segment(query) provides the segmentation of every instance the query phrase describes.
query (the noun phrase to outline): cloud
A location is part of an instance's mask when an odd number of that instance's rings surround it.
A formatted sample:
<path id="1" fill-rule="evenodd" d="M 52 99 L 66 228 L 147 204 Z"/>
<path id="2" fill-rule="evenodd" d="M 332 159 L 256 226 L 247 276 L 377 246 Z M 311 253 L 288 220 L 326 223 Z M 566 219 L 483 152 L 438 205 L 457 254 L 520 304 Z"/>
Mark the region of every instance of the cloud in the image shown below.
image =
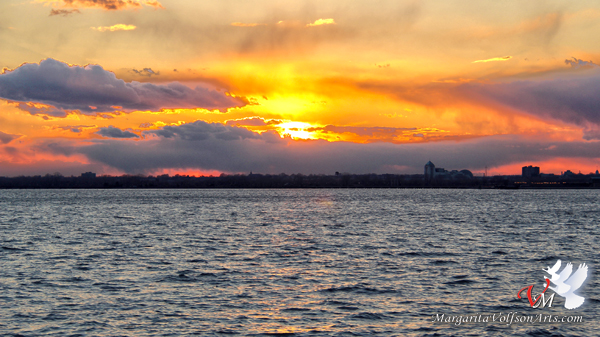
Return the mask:
<path id="1" fill-rule="evenodd" d="M 381 127 L 362 127 L 340 126 L 329 125 L 321 129 L 326 132 L 343 133 L 347 132 L 352 133 L 361 136 L 373 136 L 376 134 L 395 134 L 402 133 L 408 131 L 411 133 L 417 130 L 417 128 L 403 128 Z"/>
<path id="2" fill-rule="evenodd" d="M 568 59 L 565 60 L 565 64 L 569 65 L 573 68 L 578 69 L 588 69 L 596 67 L 598 67 L 598 65 L 591 61 L 584 61 L 573 57 L 572 60 Z"/>
<path id="3" fill-rule="evenodd" d="M 109 112 L 142 110 L 158 111 L 164 108 L 200 108 L 212 110 L 225 110 L 229 108 L 247 105 L 247 100 L 239 97 L 234 97 L 226 93 L 208 89 L 198 86 L 193 89 L 178 82 L 163 84 L 142 83 L 134 81 L 126 82 L 116 78 L 115 74 L 105 70 L 100 65 L 74 66 L 52 59 L 45 59 L 38 64 L 32 63 L 24 64 L 14 70 L 6 72 L 0 75 L 0 98 L 23 103 L 30 105 L 34 103 L 47 104 L 53 115 L 66 115 L 68 111 L 77 110 L 85 114 L 94 114 Z M 31 107 L 28 111 L 35 113 Z"/>
<path id="4" fill-rule="evenodd" d="M 107 126 L 109 127 L 105 127 L 98 129 L 100 130 L 96 133 L 104 137 L 113 138 L 138 138 L 140 137 L 136 134 L 129 131 L 124 131 L 118 128 L 111 126 Z"/>
<path id="5" fill-rule="evenodd" d="M 489 59 L 473 61 L 472 63 L 482 63 L 498 61 L 507 61 L 511 59 L 513 57 L 511 56 L 506 56 L 504 57 L 498 57 Z"/>
<path id="6" fill-rule="evenodd" d="M 335 42 L 339 42 L 357 34 L 352 28 L 337 27 L 339 25 L 328 24 L 329 29 L 313 29 L 299 20 L 286 20 L 273 24 L 233 24 L 229 27 L 230 31 L 222 38 L 232 42 L 227 47 L 235 46 L 238 52 L 242 53 L 271 52 L 282 52 L 312 50 L 321 43 L 328 41 Z M 249 27 L 254 29 L 240 29 L 237 27 Z M 217 46 L 221 48 L 224 46 Z"/>
<path id="7" fill-rule="evenodd" d="M 193 141 L 198 140 L 206 140 L 212 138 L 223 140 L 234 140 L 260 138 L 257 134 L 244 128 L 227 126 L 217 123 L 208 123 L 201 121 L 195 121 L 197 122 L 185 124 L 178 126 L 165 126 L 161 129 L 158 130 L 144 131 L 144 134 L 155 135 L 166 138 L 178 138 L 184 140 L 189 140 Z"/>
<path id="8" fill-rule="evenodd" d="M 307 27 L 318 26 L 323 25 L 327 25 L 336 24 L 334 20 L 335 19 L 330 18 L 328 19 L 319 19 L 317 20 L 313 23 L 307 24 Z"/>
<path id="9" fill-rule="evenodd" d="M 92 129 L 98 127 L 95 125 L 68 125 L 66 126 L 55 126 L 54 128 L 58 129 L 67 130 L 75 133 L 79 133 L 86 129 Z"/>
<path id="10" fill-rule="evenodd" d="M 283 120 L 273 119 L 267 119 L 260 117 L 254 117 L 248 117 L 239 119 L 229 120 L 225 121 L 225 125 L 230 126 L 258 127 L 270 127 L 272 130 L 276 126 L 285 122 Z"/>
<path id="11" fill-rule="evenodd" d="M 234 120 L 230 120 L 226 121 L 225 125 L 230 126 L 265 126 L 269 125 L 263 118 L 259 117 L 252 117 L 250 118 L 246 118 Z"/>
<path id="12" fill-rule="evenodd" d="M 17 102 L 9 101 L 9 103 L 13 104 L 20 110 L 28 112 L 32 115 L 42 115 L 56 117 L 64 117 L 68 114 L 74 112 L 68 110 L 58 109 L 55 107 L 50 105 L 38 103 L 28 102 Z"/>
<path id="13" fill-rule="evenodd" d="M 49 16 L 54 16 L 59 15 L 64 16 L 68 16 L 75 13 L 81 14 L 81 12 L 77 9 L 68 10 L 64 9 L 51 9 Z"/>
<path id="14" fill-rule="evenodd" d="M 19 135 L 16 135 L 5 133 L 1 131 L 0 132 L 0 143 L 4 144 L 8 144 L 9 143 L 13 140 L 20 137 Z"/>
<path id="15" fill-rule="evenodd" d="M 417 131 L 417 128 L 404 128 L 382 127 L 365 127 L 343 126 L 328 125 L 324 127 L 307 128 L 306 131 L 312 132 L 319 136 L 329 140 L 358 142 L 362 143 L 375 142 L 379 142 L 383 141 L 388 142 L 408 142 L 413 133 Z"/>
<path id="16" fill-rule="evenodd" d="M 563 23 L 564 19 L 564 15 L 562 11 L 556 11 L 556 12 L 545 14 L 547 15 L 540 16 L 528 22 L 526 22 L 520 25 L 519 29 L 521 33 L 526 32 L 535 32 L 538 36 L 540 40 L 543 44 L 548 45 L 554 38 L 558 33 Z"/>
<path id="17" fill-rule="evenodd" d="M 159 130 L 145 131 L 146 138 L 137 141 L 101 139 L 81 146 L 68 141 L 60 142 L 53 140 L 37 146 L 36 151 L 50 152 L 55 155 L 70 156 L 84 155 L 92 163 L 101 164 L 127 173 L 148 173 L 163 169 L 178 169 L 189 168 L 227 172 L 296 173 L 332 174 L 335 170 L 356 173 L 421 173 L 426 162 L 430 159 L 440 166 L 450 169 L 463 169 L 480 170 L 486 167 L 498 167 L 506 164 L 548 160 L 559 157 L 566 158 L 596 158 L 600 147 L 600 142 L 571 142 L 549 141 L 512 135 L 495 136 L 468 140 L 459 142 L 453 141 L 405 144 L 376 143 L 362 144 L 347 142 L 329 142 L 322 140 L 293 141 L 288 138 L 281 138 L 273 130 L 259 134 L 240 128 L 199 121 L 179 126 L 167 126 Z"/>
<path id="18" fill-rule="evenodd" d="M 140 8 L 144 5 L 156 8 L 164 8 L 158 1 L 152 0 L 37 0 L 37 2 L 72 8 L 101 8 L 107 10 L 119 10 L 133 8 Z"/>
<path id="19" fill-rule="evenodd" d="M 454 32 L 450 31 L 451 35 L 456 34 L 453 38 L 440 42 L 445 43 L 475 42 L 479 49 L 487 45 L 485 49 L 489 49 L 499 47 L 506 50 L 508 43 L 513 44 L 512 48 L 521 45 L 530 51 L 536 47 L 548 47 L 559 33 L 564 21 L 564 16 L 562 11 L 555 11 L 548 13 L 540 14 L 534 17 L 530 17 L 514 25 L 498 24 L 494 24 L 493 20 L 488 23 L 477 25 L 467 25 Z"/>
<path id="20" fill-rule="evenodd" d="M 232 24 L 231 22 L 231 26 L 240 27 L 251 27 L 262 26 L 266 26 L 266 24 L 253 23 L 249 23 L 249 24 L 237 22 L 233 22 Z"/>
<path id="21" fill-rule="evenodd" d="M 587 71 L 583 75 L 563 74 L 553 79 L 516 81 L 501 83 L 471 83 L 460 85 L 453 91 L 468 100 L 475 101 L 483 105 L 490 105 L 503 106 L 534 115 L 541 118 L 558 120 L 565 123 L 578 125 L 591 133 L 585 137 L 597 138 L 591 134 L 597 134 L 593 130 L 600 127 L 600 96 L 597 89 L 600 85 L 600 68 L 596 67 Z"/>
<path id="22" fill-rule="evenodd" d="M 133 25 L 117 24 L 112 26 L 94 27 L 90 27 L 91 29 L 96 30 L 101 32 L 110 31 L 112 32 L 121 30 L 126 31 L 131 30 L 135 30 L 137 27 Z"/>
<path id="23" fill-rule="evenodd" d="M 476 80 L 466 81 L 437 81 L 418 86 L 411 86 L 406 84 L 375 81 L 356 82 L 358 88 L 383 94 L 403 102 L 412 102 L 426 107 L 433 112 L 441 113 L 450 107 L 460 107 L 464 112 L 463 117 L 469 116 L 470 111 L 474 112 L 481 109 L 499 117 L 511 119 L 515 116 L 526 114 L 546 123 L 564 126 L 565 124 L 576 125 L 584 132 L 584 139 L 600 139 L 600 96 L 597 91 L 600 86 L 600 68 L 591 61 L 584 61 L 575 58 L 564 62 L 572 67 L 562 67 L 538 73 L 519 74 L 515 77 L 499 77 L 494 81 L 480 81 Z M 470 122 L 466 119 L 456 119 L 462 126 Z"/>
<path id="24" fill-rule="evenodd" d="M 302 130 L 311 133 L 309 138 L 316 139 L 323 139 L 331 141 L 347 141 L 361 143 L 386 142 L 398 144 L 415 142 L 434 141 L 463 140 L 469 138 L 477 137 L 476 135 L 453 132 L 436 128 L 418 128 L 414 127 L 408 128 L 380 127 L 367 127 L 345 126 L 328 125 L 323 127 L 314 127 L 302 128 Z"/>
<path id="25" fill-rule="evenodd" d="M 282 7 L 277 2 L 269 1 L 262 6 L 248 2 L 238 2 L 225 13 L 217 13 L 211 2 L 198 1 L 199 10 L 205 13 L 215 13 L 200 20 L 187 20 L 193 16 L 162 15 L 145 24 L 138 37 L 150 40 L 168 40 L 172 45 L 181 47 L 167 50 L 167 53 L 175 53 L 180 56 L 185 55 L 193 58 L 206 53 L 231 53 L 256 54 L 270 58 L 282 56 L 297 56 L 323 49 L 330 49 L 334 54 L 353 47 L 340 48 L 348 39 L 357 39 L 353 45 L 357 44 L 376 49 L 389 44 L 397 46 L 386 51 L 393 53 L 396 47 L 405 51 L 406 37 L 403 33 L 409 31 L 421 16 L 422 1 L 385 1 L 374 6 L 369 2 L 360 2 L 351 6 L 343 6 L 335 10 L 335 24 L 322 25 L 318 27 L 307 27 L 307 24 L 333 17 L 330 10 L 323 9 L 319 10 L 310 3 L 298 2 Z M 390 37 L 401 33 L 400 40 Z M 283 20 L 282 24 L 276 23 Z"/>
<path id="26" fill-rule="evenodd" d="M 144 68 L 141 70 L 132 69 L 133 72 L 141 76 L 145 76 L 150 77 L 154 75 L 156 76 L 160 75 L 160 72 L 156 72 L 150 68 Z"/>

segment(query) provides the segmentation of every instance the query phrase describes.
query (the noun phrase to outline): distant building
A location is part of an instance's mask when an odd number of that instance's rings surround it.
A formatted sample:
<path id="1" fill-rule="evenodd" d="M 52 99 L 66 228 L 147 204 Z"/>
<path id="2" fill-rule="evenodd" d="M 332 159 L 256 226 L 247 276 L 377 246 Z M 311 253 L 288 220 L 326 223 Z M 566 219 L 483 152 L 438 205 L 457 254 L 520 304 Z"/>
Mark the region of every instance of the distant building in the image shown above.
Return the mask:
<path id="1" fill-rule="evenodd" d="M 455 170 L 449 171 L 443 168 L 436 168 L 434 164 L 430 161 L 424 166 L 424 175 L 426 180 L 431 180 L 435 178 L 448 179 L 469 178 L 469 179 L 474 177 L 471 171 L 465 169 L 460 171 Z"/>
<path id="2" fill-rule="evenodd" d="M 91 179 L 96 178 L 96 173 L 90 172 L 86 172 L 81 174 L 81 178 Z"/>
<path id="3" fill-rule="evenodd" d="M 434 177 L 439 176 L 443 176 L 448 174 L 448 171 L 443 168 L 435 168 L 434 173 Z"/>
<path id="4" fill-rule="evenodd" d="M 540 168 L 538 167 L 534 167 L 530 165 L 528 166 L 526 166 L 522 167 L 522 176 L 526 178 L 538 177 L 540 174 Z"/>
<path id="5" fill-rule="evenodd" d="M 426 180 L 432 180 L 435 174 L 435 165 L 430 161 L 429 161 L 425 164 L 424 169 L 424 175 Z"/>
<path id="6" fill-rule="evenodd" d="M 472 172 L 468 170 L 464 169 L 460 171 L 459 170 L 458 175 L 462 175 L 461 174 L 465 177 L 469 178 L 473 178 L 474 177 Z"/>

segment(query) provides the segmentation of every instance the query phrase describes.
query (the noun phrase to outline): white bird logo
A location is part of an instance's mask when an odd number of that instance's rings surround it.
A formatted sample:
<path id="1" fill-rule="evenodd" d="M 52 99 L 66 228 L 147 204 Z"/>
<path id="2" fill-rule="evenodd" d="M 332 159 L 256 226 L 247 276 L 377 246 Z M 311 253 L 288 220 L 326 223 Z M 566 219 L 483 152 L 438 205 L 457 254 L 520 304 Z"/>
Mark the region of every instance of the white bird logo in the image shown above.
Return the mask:
<path id="1" fill-rule="evenodd" d="M 561 260 L 558 260 L 552 268 L 542 269 L 551 276 L 550 281 L 557 286 L 548 288 L 552 290 L 558 295 L 565 298 L 565 308 L 570 309 L 575 309 L 582 305 L 585 299 L 584 297 L 574 294 L 574 291 L 579 289 L 587 277 L 588 269 L 587 265 L 584 263 L 579 265 L 578 269 L 572 274 L 573 267 L 570 261 L 558 275 L 557 273 L 561 265 Z M 545 280 L 549 277 L 544 276 Z"/>

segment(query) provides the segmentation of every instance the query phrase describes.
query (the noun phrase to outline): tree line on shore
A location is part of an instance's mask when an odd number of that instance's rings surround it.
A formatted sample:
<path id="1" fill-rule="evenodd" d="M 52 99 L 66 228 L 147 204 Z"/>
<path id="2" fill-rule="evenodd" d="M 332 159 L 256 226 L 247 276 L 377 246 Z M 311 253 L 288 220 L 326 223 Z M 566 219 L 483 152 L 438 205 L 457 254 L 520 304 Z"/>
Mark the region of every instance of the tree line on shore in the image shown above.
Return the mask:
<path id="1" fill-rule="evenodd" d="M 183 175 L 162 175 L 154 176 L 132 175 L 111 176 L 105 175 L 96 177 L 94 173 L 85 173 L 80 176 L 65 177 L 58 173 L 38 176 L 0 177 L 0 188 L 8 189 L 13 188 L 36 188 L 40 189 L 49 188 L 427 188 L 431 187 L 442 188 L 480 188 L 557 187 L 594 187 L 591 179 L 563 182 L 525 181 L 519 176 L 505 176 L 479 177 L 459 179 L 442 179 L 426 180 L 424 175 L 368 174 L 341 174 L 337 172 L 333 175 L 273 174 L 222 174 L 218 176 L 199 177 Z"/>

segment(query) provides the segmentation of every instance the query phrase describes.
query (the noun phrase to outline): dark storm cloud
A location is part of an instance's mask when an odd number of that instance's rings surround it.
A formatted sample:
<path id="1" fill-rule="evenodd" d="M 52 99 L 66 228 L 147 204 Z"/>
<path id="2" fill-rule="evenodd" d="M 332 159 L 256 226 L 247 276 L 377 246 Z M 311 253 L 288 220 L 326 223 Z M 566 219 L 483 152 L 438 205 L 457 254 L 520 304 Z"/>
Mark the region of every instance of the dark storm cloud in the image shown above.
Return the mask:
<path id="1" fill-rule="evenodd" d="M 138 138 L 140 137 L 136 134 L 129 131 L 124 131 L 118 128 L 111 126 L 107 126 L 109 127 L 105 127 L 98 129 L 100 130 L 96 133 L 104 137 L 113 138 Z"/>
<path id="2" fill-rule="evenodd" d="M 323 140 L 293 141 L 288 138 L 283 139 L 273 131 L 258 134 L 239 128 L 198 121 L 187 125 L 165 127 L 160 130 L 147 131 L 145 139 L 136 141 L 126 140 L 94 140 L 95 144 L 80 146 L 65 142 L 40 145 L 39 150 L 64 155 L 83 154 L 92 162 L 108 166 L 130 173 L 150 173 L 158 170 L 172 168 L 189 168 L 229 172 L 302 173 L 330 174 L 336 171 L 356 173 L 421 173 L 426 162 L 431 158 L 438 166 L 450 169 L 482 170 L 485 166 L 496 167 L 513 163 L 548 160 L 559 157 L 570 158 L 596 158 L 600 150 L 600 142 L 546 142 L 519 136 L 495 136 L 458 142 L 452 141 L 411 144 L 328 142 Z"/>
<path id="3" fill-rule="evenodd" d="M 225 93 L 200 87 L 192 89 L 178 82 L 163 84 L 142 83 L 134 81 L 126 82 L 116 78 L 115 74 L 105 70 L 100 65 L 74 66 L 52 59 L 46 59 L 37 64 L 24 64 L 12 71 L 6 72 L 0 75 L 0 98 L 21 102 L 34 102 L 46 104 L 63 111 L 78 110 L 83 113 L 92 114 L 106 112 L 144 110 L 158 111 L 163 108 L 198 108 L 226 110 L 227 108 L 243 106 L 247 104 L 245 99 L 230 96 Z"/>
<path id="4" fill-rule="evenodd" d="M 9 143 L 13 140 L 20 137 L 21 136 L 5 133 L 0 131 L 0 143 L 4 144 L 8 144 Z"/>

